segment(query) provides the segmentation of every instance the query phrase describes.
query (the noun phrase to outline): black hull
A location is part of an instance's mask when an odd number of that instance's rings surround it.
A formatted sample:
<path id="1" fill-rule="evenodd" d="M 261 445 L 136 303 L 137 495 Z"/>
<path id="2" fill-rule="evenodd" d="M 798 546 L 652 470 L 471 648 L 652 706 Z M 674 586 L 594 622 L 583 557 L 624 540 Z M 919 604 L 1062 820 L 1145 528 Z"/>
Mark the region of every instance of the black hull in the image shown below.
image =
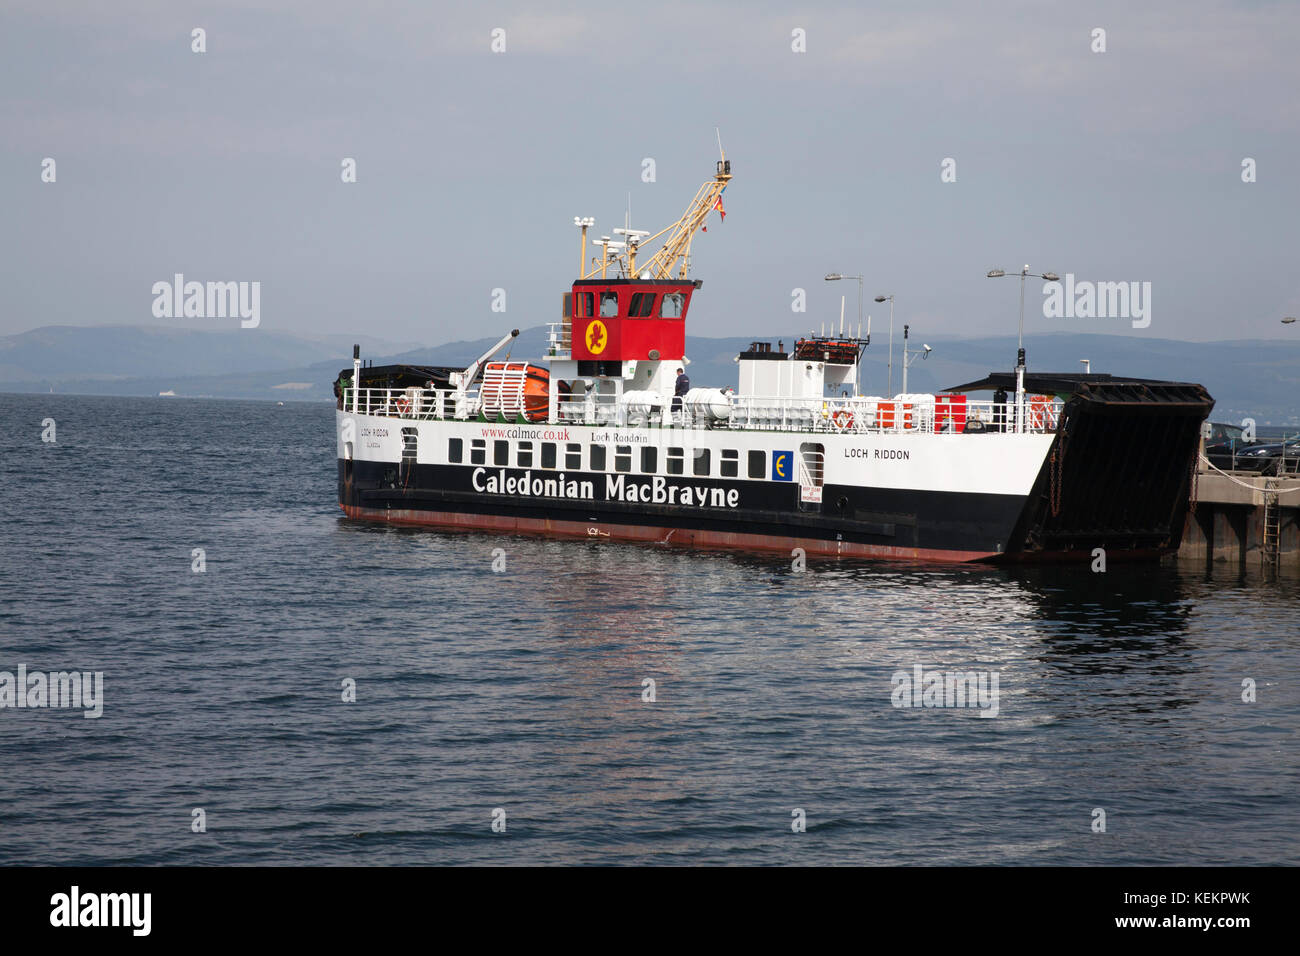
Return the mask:
<path id="1" fill-rule="evenodd" d="M 362 462 L 339 462 L 340 504 L 350 516 L 398 523 L 638 540 L 684 539 L 708 546 L 779 550 L 801 546 L 813 552 L 927 560 L 992 561 L 1005 556 L 1010 536 L 1025 510 L 1026 500 L 1020 496 L 952 493 L 826 485 L 821 505 L 800 506 L 798 486 L 736 480 L 690 479 L 692 486 L 735 491 L 748 506 L 742 509 L 689 509 L 653 503 L 486 494 L 474 489 L 488 474 L 517 480 L 542 473 L 480 466 L 418 465 L 405 470 L 393 464 Z M 565 473 L 565 481 L 590 482 L 594 489 L 605 488 L 606 473 Z"/>

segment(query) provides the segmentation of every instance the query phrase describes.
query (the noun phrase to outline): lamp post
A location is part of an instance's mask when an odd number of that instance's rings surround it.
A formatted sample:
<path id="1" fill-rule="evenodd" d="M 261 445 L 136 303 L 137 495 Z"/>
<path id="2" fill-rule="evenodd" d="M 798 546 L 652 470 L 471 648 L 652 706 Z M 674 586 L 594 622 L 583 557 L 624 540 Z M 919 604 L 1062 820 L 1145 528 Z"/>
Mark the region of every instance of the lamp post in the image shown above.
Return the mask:
<path id="1" fill-rule="evenodd" d="M 910 326 L 905 323 L 903 336 L 904 340 L 903 351 L 903 370 L 902 393 L 908 395 L 907 376 L 907 371 L 910 365 L 919 357 L 923 360 L 927 358 L 932 349 L 928 344 L 923 344 L 921 351 L 913 350 L 909 359 L 908 343 Z"/>
<path id="2" fill-rule="evenodd" d="M 1023 346 L 1024 304 L 1024 293 L 1025 279 L 1031 274 L 1027 263 L 1019 273 L 1020 281 L 1020 305 L 1016 375 L 1016 432 L 1024 432 L 1024 390 L 1025 350 Z M 1059 281 L 1059 276 L 1052 272 L 1033 274 L 1047 281 Z M 992 278 L 1006 277 L 1007 273 L 1000 269 L 994 269 L 987 272 L 987 277 Z"/>
<path id="3" fill-rule="evenodd" d="M 882 303 L 888 300 L 890 304 L 890 323 L 888 373 L 888 397 L 893 398 L 892 383 L 892 341 L 894 310 L 894 295 L 877 295 L 874 300 L 876 303 Z"/>

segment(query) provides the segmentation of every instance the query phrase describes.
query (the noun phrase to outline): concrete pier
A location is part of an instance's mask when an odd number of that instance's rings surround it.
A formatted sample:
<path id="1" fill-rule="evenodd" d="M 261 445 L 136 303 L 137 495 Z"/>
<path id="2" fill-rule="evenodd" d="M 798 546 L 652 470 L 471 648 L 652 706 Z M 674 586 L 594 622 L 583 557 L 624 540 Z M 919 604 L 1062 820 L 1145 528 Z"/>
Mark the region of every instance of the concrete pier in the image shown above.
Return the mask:
<path id="1" fill-rule="evenodd" d="M 1207 470 L 1198 474 L 1194 508 L 1189 511 L 1178 558 L 1204 561 L 1207 566 L 1226 563 L 1242 567 L 1268 565 L 1265 530 L 1266 496 L 1276 495 L 1277 521 L 1277 560 L 1279 569 L 1300 570 L 1300 475 L 1270 478 L 1251 474 L 1235 473 L 1231 476 Z M 1249 489 L 1238 482 L 1254 486 Z"/>

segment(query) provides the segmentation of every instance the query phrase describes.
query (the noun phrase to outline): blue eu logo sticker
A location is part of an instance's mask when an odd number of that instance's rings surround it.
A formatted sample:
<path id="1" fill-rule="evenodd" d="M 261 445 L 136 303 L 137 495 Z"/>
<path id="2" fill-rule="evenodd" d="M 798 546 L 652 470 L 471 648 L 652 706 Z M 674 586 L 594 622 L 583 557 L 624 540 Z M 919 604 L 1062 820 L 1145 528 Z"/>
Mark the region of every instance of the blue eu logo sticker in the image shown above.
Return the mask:
<path id="1" fill-rule="evenodd" d="M 792 481 L 794 472 L 793 451 L 774 451 L 772 458 L 772 479 L 779 481 Z"/>

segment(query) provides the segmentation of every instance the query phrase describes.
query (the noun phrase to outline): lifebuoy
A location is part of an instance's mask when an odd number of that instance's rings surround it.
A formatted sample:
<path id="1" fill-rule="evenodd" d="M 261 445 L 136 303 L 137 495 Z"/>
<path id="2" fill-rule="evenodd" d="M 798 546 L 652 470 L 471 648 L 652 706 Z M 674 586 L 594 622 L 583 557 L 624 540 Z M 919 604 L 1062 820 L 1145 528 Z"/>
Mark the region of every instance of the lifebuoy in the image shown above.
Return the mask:
<path id="1" fill-rule="evenodd" d="M 411 401 L 405 396 L 399 396 L 395 401 L 395 406 L 399 414 L 404 414 L 410 411 L 411 407 Z"/>
<path id="2" fill-rule="evenodd" d="M 837 409 L 831 416 L 831 420 L 839 430 L 847 430 L 852 428 L 854 423 L 854 418 L 852 412 L 846 409 Z"/>

